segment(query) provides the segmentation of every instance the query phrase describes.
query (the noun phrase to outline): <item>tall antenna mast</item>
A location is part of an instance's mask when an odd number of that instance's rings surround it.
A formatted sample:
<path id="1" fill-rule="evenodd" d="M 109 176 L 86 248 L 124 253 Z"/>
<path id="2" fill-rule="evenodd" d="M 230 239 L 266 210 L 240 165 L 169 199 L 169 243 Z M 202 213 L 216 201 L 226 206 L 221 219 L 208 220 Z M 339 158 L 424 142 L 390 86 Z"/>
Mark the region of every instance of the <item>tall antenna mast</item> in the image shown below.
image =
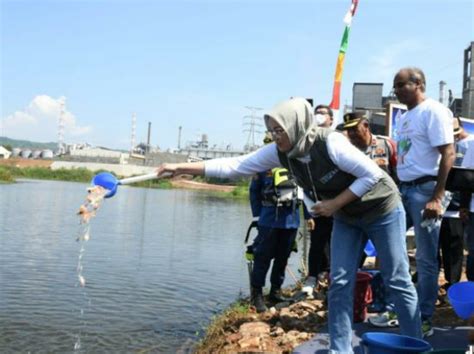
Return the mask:
<path id="1" fill-rule="evenodd" d="M 255 143 L 255 133 L 262 133 L 262 131 L 255 128 L 258 127 L 262 127 L 262 124 L 258 122 L 263 118 L 256 115 L 257 111 L 263 110 L 263 108 L 249 106 L 245 106 L 245 108 L 250 110 L 251 114 L 243 117 L 244 121 L 244 126 L 248 127 L 242 131 L 249 132 L 246 145 L 244 147 L 244 151 L 251 151 L 256 150 L 258 146 Z"/>
<path id="2" fill-rule="evenodd" d="M 134 149 L 136 145 L 136 113 L 133 113 L 132 116 L 131 135 L 131 144 L 130 153 L 133 153 Z"/>
<path id="3" fill-rule="evenodd" d="M 58 128 L 58 154 L 62 154 L 65 153 L 64 139 L 65 121 L 65 98 L 63 97 L 59 99 L 60 107 L 59 113 Z"/>

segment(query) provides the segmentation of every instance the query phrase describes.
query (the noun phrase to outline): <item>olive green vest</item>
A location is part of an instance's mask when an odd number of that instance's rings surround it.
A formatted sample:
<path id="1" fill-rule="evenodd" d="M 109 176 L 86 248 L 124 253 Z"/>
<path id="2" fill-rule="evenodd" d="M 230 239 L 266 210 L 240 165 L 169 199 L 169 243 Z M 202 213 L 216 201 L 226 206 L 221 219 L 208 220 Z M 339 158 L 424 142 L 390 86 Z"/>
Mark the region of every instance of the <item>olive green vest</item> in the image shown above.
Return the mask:
<path id="1" fill-rule="evenodd" d="M 286 154 L 279 152 L 279 158 L 282 165 L 293 173 L 298 184 L 306 191 L 313 191 L 313 186 L 320 199 L 324 200 L 333 199 L 339 194 L 347 188 L 355 181 L 356 177 L 339 169 L 332 161 L 329 156 L 326 143 L 328 135 L 333 131 L 329 129 L 318 129 L 314 143 L 309 152 L 310 161 L 304 162 L 297 159 L 288 158 Z M 361 197 L 348 204 L 338 211 L 335 216 L 350 220 L 354 220 L 363 218 L 366 221 L 370 221 L 393 210 L 397 206 L 400 201 L 398 189 L 392 179 L 383 171 L 383 175 L 371 190 L 370 190 Z"/>

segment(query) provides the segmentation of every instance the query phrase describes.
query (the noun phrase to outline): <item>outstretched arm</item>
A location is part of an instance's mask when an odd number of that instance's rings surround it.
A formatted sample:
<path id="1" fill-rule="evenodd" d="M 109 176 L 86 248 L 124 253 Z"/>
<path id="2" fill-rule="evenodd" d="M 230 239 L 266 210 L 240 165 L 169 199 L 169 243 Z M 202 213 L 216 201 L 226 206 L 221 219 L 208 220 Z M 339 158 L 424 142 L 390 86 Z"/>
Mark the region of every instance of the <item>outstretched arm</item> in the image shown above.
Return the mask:
<path id="1" fill-rule="evenodd" d="M 160 165 L 156 171 L 158 176 L 162 176 L 168 172 L 172 177 L 183 174 L 197 175 L 210 177 L 229 178 L 235 178 L 241 176 L 250 176 L 258 172 L 265 171 L 272 168 L 280 166 L 277 149 L 275 144 L 269 144 L 251 153 L 237 157 L 221 158 L 214 159 L 201 162 L 181 163 L 167 163 Z"/>
<path id="2" fill-rule="evenodd" d="M 193 162 L 189 163 L 165 163 L 159 166 L 156 170 L 158 178 L 163 175 L 169 173 L 171 177 L 178 176 L 176 175 L 186 174 L 203 176 L 205 172 L 204 162 Z"/>

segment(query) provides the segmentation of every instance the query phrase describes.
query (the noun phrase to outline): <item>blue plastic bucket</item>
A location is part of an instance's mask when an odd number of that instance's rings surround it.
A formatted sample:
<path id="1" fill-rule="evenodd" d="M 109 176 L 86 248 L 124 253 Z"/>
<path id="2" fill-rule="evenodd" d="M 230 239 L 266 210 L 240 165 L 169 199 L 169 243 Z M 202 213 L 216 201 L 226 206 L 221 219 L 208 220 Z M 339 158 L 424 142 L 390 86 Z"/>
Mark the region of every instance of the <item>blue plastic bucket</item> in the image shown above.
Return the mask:
<path id="1" fill-rule="evenodd" d="M 466 282 L 462 282 L 456 283 L 450 286 L 448 290 L 448 297 L 451 304 L 455 312 L 459 317 L 463 319 L 467 319 L 474 315 L 474 282 L 468 281 Z"/>
<path id="2" fill-rule="evenodd" d="M 105 196 L 105 198 L 113 197 L 112 196 L 116 193 L 119 182 L 115 176 L 110 173 L 106 172 L 102 172 L 94 176 L 91 182 L 92 186 L 100 186 L 108 190 L 108 192 Z"/>
<path id="3" fill-rule="evenodd" d="M 423 353 L 432 350 L 431 344 L 423 340 L 407 336 L 399 335 L 391 333 L 372 332 L 368 332 L 363 334 L 361 343 L 364 348 L 366 354 L 384 354 Z"/>

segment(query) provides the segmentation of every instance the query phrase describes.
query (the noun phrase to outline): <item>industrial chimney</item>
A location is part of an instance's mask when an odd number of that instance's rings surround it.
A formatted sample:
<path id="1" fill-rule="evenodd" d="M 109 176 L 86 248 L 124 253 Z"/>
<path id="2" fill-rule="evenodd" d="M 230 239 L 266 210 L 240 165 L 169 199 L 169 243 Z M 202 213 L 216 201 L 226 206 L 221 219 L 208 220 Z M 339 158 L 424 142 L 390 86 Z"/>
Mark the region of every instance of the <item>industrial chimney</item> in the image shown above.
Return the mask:
<path id="1" fill-rule="evenodd" d="M 151 147 L 150 143 L 151 127 L 151 122 L 148 122 L 148 129 L 147 142 L 146 153 L 149 153 L 150 151 L 150 147 Z"/>
<path id="2" fill-rule="evenodd" d="M 445 104 L 445 92 L 446 82 L 442 80 L 439 83 L 439 102 L 443 104 Z"/>

